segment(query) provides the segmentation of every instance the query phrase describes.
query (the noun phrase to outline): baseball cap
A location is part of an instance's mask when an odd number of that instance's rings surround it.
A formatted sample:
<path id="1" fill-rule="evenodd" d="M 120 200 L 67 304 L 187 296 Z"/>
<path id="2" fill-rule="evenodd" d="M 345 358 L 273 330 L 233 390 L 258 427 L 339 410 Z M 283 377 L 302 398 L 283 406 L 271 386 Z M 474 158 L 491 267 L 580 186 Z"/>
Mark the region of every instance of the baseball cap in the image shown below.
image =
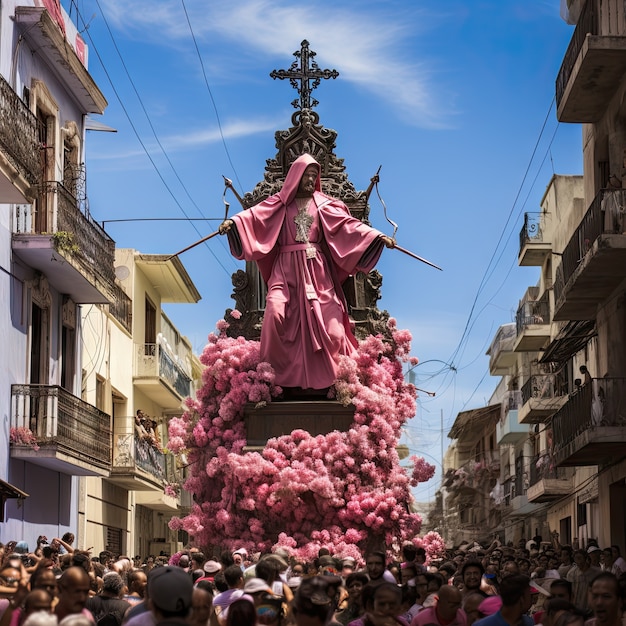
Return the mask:
<path id="1" fill-rule="evenodd" d="M 244 587 L 244 593 L 250 594 L 254 594 L 260 592 L 272 593 L 268 584 L 264 579 L 256 578 L 251 578 L 245 582 Z"/>
<path id="2" fill-rule="evenodd" d="M 149 572 L 148 579 L 148 594 L 153 604 L 159 609 L 165 612 L 171 613 L 186 614 L 191 607 L 193 584 L 191 578 L 181 568 L 172 566 L 166 566 L 153 569 Z"/>
<path id="3" fill-rule="evenodd" d="M 587 549 L 588 554 L 596 551 L 601 551 L 601 550 L 598 546 L 592 545 Z"/>
<path id="4" fill-rule="evenodd" d="M 215 574 L 221 570 L 221 564 L 213 559 L 206 561 L 203 567 L 204 571 L 208 574 Z"/>

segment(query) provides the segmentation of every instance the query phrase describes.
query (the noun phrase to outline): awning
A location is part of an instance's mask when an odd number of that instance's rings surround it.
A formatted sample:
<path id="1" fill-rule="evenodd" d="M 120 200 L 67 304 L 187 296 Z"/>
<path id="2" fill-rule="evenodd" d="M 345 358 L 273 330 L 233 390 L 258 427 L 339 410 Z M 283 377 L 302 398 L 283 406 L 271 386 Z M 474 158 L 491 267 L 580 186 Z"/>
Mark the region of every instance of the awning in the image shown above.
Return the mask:
<path id="1" fill-rule="evenodd" d="M 16 487 L 5 481 L 0 478 L 0 522 L 4 520 L 4 506 L 7 499 L 11 498 L 24 499 L 30 496 Z"/>
<path id="2" fill-rule="evenodd" d="M 562 364 L 569 360 L 572 356 L 585 347 L 591 338 L 597 334 L 594 320 L 584 320 L 580 321 L 570 321 L 563 327 L 555 338 L 550 343 L 539 361 L 541 363 L 546 363 L 550 362 Z"/>

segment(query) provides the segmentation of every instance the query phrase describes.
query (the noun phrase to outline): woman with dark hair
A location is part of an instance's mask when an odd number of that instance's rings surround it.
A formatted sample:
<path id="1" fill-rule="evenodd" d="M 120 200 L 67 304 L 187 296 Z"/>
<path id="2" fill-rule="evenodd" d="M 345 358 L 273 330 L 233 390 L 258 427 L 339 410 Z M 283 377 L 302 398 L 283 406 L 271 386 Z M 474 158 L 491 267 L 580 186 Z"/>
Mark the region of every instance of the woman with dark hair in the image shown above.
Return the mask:
<path id="1" fill-rule="evenodd" d="M 254 604 L 249 599 L 243 598 L 235 601 L 229 606 L 227 615 L 226 626 L 255 626 L 257 623 L 257 614 Z"/>

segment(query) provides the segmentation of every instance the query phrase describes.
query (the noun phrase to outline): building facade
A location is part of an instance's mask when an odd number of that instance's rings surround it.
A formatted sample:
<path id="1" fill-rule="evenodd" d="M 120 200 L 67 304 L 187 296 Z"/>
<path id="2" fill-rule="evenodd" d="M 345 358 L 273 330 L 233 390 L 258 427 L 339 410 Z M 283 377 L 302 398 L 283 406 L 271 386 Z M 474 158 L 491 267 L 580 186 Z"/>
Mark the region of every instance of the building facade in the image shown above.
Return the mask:
<path id="1" fill-rule="evenodd" d="M 501 432 L 509 431 L 508 439 L 497 437 L 501 450 L 502 540 L 513 541 L 538 535 L 544 540 L 584 547 L 592 537 L 602 546 L 616 545 L 626 550 L 626 319 L 626 121 L 626 16 L 622 2 L 615 0 L 569 0 L 567 4 L 569 22 L 576 25 L 556 81 L 557 116 L 560 122 L 582 124 L 583 176 L 554 176 L 548 185 L 538 214 L 526 214 L 520 236 L 519 265 L 540 267 L 538 284 L 528 287 L 519 303 L 515 323 L 501 326 L 490 349 L 490 374 L 503 377 L 507 392 L 515 397 L 516 419 L 500 423 Z M 514 506 L 514 499 L 520 498 L 520 488 L 525 500 Z M 514 492 L 506 481 L 517 483 Z"/>
<path id="2" fill-rule="evenodd" d="M 102 114 L 108 102 L 88 72 L 88 50 L 79 32 L 57 0 L 10 0 L 0 3 L 0 292 L 0 333 L 5 342 L 0 366 L 0 538 L 26 541 L 33 550 L 38 536 L 61 537 L 66 531 L 76 534 L 76 546 L 145 555 L 176 550 L 180 538 L 169 531 L 167 522 L 184 504 L 183 471 L 166 452 L 168 418 L 181 413 L 185 398 L 193 394 L 202 369 L 189 344 L 163 311 L 163 303 L 196 302 L 201 298 L 179 260 L 120 249 L 90 215 L 86 195 L 85 140 L 89 114 Z M 138 442 L 134 425 L 138 409 L 157 422 L 150 436 Z"/>

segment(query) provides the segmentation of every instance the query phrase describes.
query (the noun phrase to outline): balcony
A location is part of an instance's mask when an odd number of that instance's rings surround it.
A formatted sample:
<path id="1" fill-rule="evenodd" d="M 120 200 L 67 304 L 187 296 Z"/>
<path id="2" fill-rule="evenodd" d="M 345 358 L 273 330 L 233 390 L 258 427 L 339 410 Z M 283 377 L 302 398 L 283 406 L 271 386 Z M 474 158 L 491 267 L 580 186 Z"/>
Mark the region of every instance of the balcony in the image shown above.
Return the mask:
<path id="1" fill-rule="evenodd" d="M 600 378 L 582 386 L 577 393 L 571 395 L 566 403 L 551 419 L 554 445 L 553 455 L 557 466 L 593 466 L 609 463 L 626 455 L 626 378 Z"/>
<path id="2" fill-rule="evenodd" d="M 113 301 L 115 280 L 114 269 L 114 242 L 88 214 L 81 212 L 77 198 L 63 185 L 57 182 L 50 182 L 45 184 L 36 206 L 41 207 L 37 212 L 33 205 L 17 205 L 15 210 L 12 248 L 16 255 L 28 265 L 46 275 L 50 284 L 62 294 L 67 294 L 75 303 L 98 303 L 107 304 Z"/>
<path id="3" fill-rule="evenodd" d="M 184 399 L 191 395 L 191 379 L 174 357 L 161 345 L 157 343 L 148 343 L 146 344 L 135 344 L 134 383 L 136 387 L 144 392 L 155 402 L 165 409 L 179 409 Z"/>
<path id="4" fill-rule="evenodd" d="M 527 425 L 520 424 L 518 420 L 518 410 L 522 402 L 522 398 L 521 391 L 510 391 L 505 394 L 502 404 L 501 418 L 496 425 L 496 441 L 498 445 L 502 445 L 515 444 L 528 438 L 529 431 Z"/>
<path id="5" fill-rule="evenodd" d="M 597 195 L 563 252 L 561 264 L 557 267 L 554 287 L 555 307 L 553 320 L 595 320 L 597 306 L 610 295 L 626 276 L 626 222 L 624 210 L 626 203 L 626 190 L 615 190 L 603 189 Z"/>
<path id="6" fill-rule="evenodd" d="M 159 448 L 148 441 L 140 439 L 136 436 L 135 431 L 128 428 L 120 432 L 115 432 L 113 436 L 113 459 L 109 481 L 128 490 L 139 491 L 163 491 L 166 481 L 166 456 Z M 116 417 L 117 421 L 133 424 L 133 417 L 121 418 Z"/>
<path id="7" fill-rule="evenodd" d="M 487 353 L 490 357 L 489 366 L 491 376 L 503 376 L 508 374 L 511 367 L 515 364 L 517 356 L 513 350 L 516 337 L 516 325 L 511 323 L 500 326 Z"/>
<path id="8" fill-rule="evenodd" d="M 113 300 L 109 306 L 109 312 L 122 326 L 128 333 L 132 333 L 132 300 L 117 283 L 113 285 Z"/>
<path id="9" fill-rule="evenodd" d="M 24 460 L 65 474 L 87 476 L 108 476 L 111 465 L 111 420 L 110 416 L 58 386 L 38 385 L 12 385 L 10 453 L 12 458 Z"/>
<path id="10" fill-rule="evenodd" d="M 0 110 L 2 114 L 0 118 L 0 204 L 11 203 L 28 203 L 32 202 L 36 194 L 41 175 L 40 149 L 37 119 L 1 75 L 0 78 Z"/>
<path id="11" fill-rule="evenodd" d="M 535 456 L 531 461 L 530 470 L 530 479 L 527 491 L 527 497 L 529 502 L 537 503 L 548 502 L 570 494 L 572 491 L 571 470 L 561 467 L 556 467 L 553 456 L 549 452 L 545 451 Z"/>
<path id="12" fill-rule="evenodd" d="M 555 374 L 534 374 L 527 379 L 521 389 L 522 405 L 518 413 L 519 424 L 527 424 L 542 423 L 560 409 L 567 400 L 567 390 L 564 380 Z"/>
<path id="13" fill-rule="evenodd" d="M 102 114 L 107 106 L 107 101 L 86 68 L 83 59 L 78 55 L 70 41 L 61 30 L 46 8 L 39 6 L 16 6 L 13 18 L 21 36 L 25 39 L 32 50 L 36 51 L 41 60 L 48 65 L 55 76 L 66 88 L 80 106 L 83 113 L 95 113 Z"/>
<path id="14" fill-rule="evenodd" d="M 516 316 L 516 324 L 517 336 L 514 347 L 515 352 L 535 352 L 541 350 L 550 338 L 550 315 L 549 292 L 545 291 L 541 298 L 537 299 L 539 287 L 529 287 L 518 309 Z"/>
<path id="15" fill-rule="evenodd" d="M 163 489 L 158 491 L 140 491 L 136 492 L 135 497 L 136 503 L 154 510 L 164 512 L 179 512 L 182 506 L 183 496 L 187 494 L 182 490 L 182 484 L 184 479 L 182 471 L 177 467 L 175 455 L 170 454 L 164 455 L 165 465 L 165 479 Z"/>
<path id="16" fill-rule="evenodd" d="M 540 213 L 525 213 L 524 224 L 520 232 L 520 246 L 518 258 L 518 262 L 520 266 L 542 266 L 547 257 L 551 254 L 552 246 L 550 239 L 547 233 L 549 213 L 542 212 Z"/>
<path id="17" fill-rule="evenodd" d="M 560 122 L 577 123 L 593 123 L 599 121 L 620 84 L 626 69 L 626 39 L 623 35 L 610 32 L 612 24 L 618 24 L 623 20 L 609 16 L 609 3 L 595 0 L 588 0 L 583 9 L 562 63 L 556 82 L 557 117 Z M 604 7 L 608 15 L 601 15 Z"/>

